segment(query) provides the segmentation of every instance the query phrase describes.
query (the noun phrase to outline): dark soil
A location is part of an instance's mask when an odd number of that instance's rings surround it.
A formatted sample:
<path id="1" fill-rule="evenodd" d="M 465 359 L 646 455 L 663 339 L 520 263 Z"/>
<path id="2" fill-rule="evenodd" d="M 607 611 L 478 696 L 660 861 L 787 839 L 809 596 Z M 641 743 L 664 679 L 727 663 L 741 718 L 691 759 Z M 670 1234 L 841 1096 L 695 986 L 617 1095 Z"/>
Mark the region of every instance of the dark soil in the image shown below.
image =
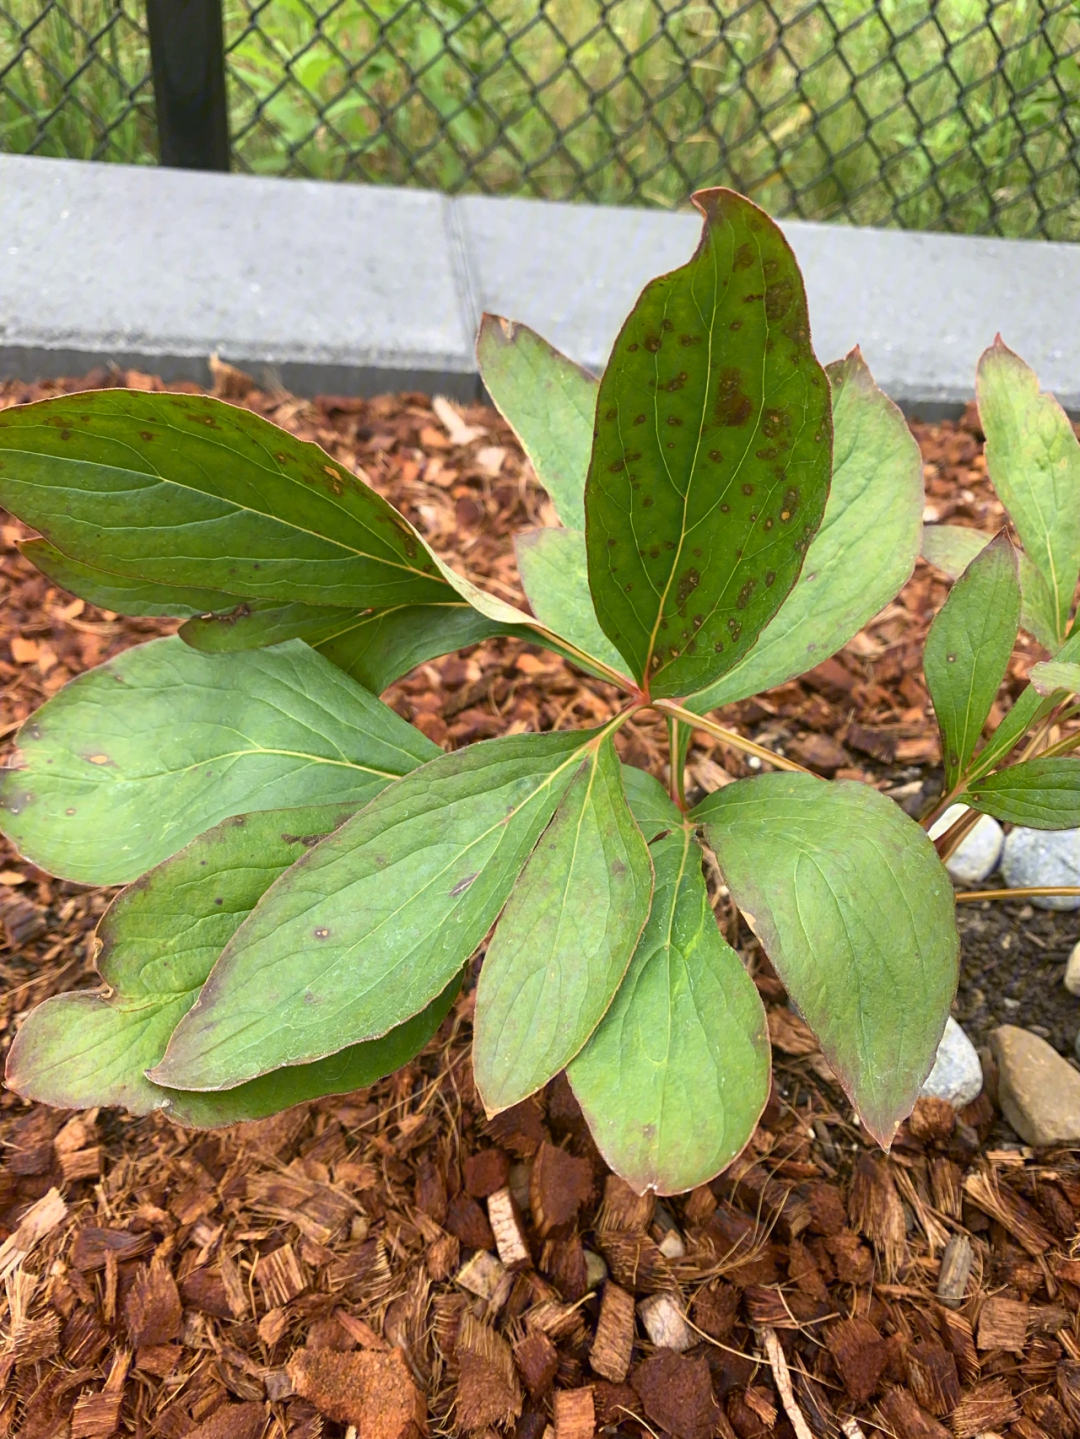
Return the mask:
<path id="1" fill-rule="evenodd" d="M 1023 1151 L 985 1093 L 963 1113 L 923 1100 L 886 1160 L 869 1142 L 755 944 L 722 909 L 768 1007 L 775 1054 L 775 1092 L 745 1153 L 723 1176 L 683 1197 L 643 1204 L 606 1170 L 564 1081 L 490 1123 L 477 1100 L 469 1062 L 473 992 L 467 989 L 424 1054 L 372 1089 L 303 1106 L 271 1120 L 204 1135 L 115 1112 L 64 1114 L 0 1093 L 0 1241 L 0 1276 L 0 1438 L 343 1439 L 418 1439 L 423 1430 L 493 1439 L 590 1439 L 597 1428 L 642 1439 L 795 1439 L 777 1381 L 778 1352 L 788 1363 L 797 1408 L 815 1435 L 1080 1437 L 1080 1166 L 1074 1153 Z M 493 411 L 472 405 L 461 416 L 476 434 L 456 441 L 423 395 L 308 401 L 256 391 L 248 379 L 220 366 L 216 390 L 320 444 L 404 509 L 438 551 L 495 591 L 520 603 L 511 532 L 547 520 L 546 501 L 506 426 Z M 797 682 L 723 711 L 724 722 L 820 770 L 876 785 L 921 817 L 940 791 L 939 751 L 920 667 L 922 639 L 948 587 L 921 561 L 901 596 L 838 656 Z M 393 686 L 383 698 L 447 749 L 503 731 L 599 722 L 612 712 L 614 692 L 532 646 L 501 639 L 427 665 Z M 1069 1053 L 1080 1009 L 1060 983 L 1080 917 L 990 902 L 959 907 L 964 962 L 956 1013 L 978 1044 L 1002 1020 L 1029 1025 Z M 76 673 L 173 624 L 121 619 L 54 590 L 15 550 L 24 528 L 10 520 L 1 526 L 0 739 Z M 50 993 L 94 983 L 90 936 L 110 893 L 57 882 L 0 845 L 0 1037 Z M 1003 513 L 987 484 L 979 433 L 968 423 L 917 428 L 934 517 L 992 529 Z M 477 1266 L 498 1277 L 491 1196 L 506 1184 L 518 1208 L 525 1258 L 484 1299 Z M 699 732 L 688 756 L 691 781 L 701 789 L 749 772 L 743 757 Z M 650 1341 L 641 1308 L 664 1292 L 693 1323 L 683 1354 Z M 975 1269 L 954 1310 L 937 1302 L 944 1246 L 952 1237 L 971 1244 Z M 660 773 L 665 747 L 650 718 L 624 728 L 623 758 Z M 1022 639 L 995 707 L 1005 713 L 1039 651 Z M 0 408 L 86 384 L 0 385 Z M 91 383 L 159 388 L 152 376 L 97 373 Z M 608 1287 L 590 1284 L 587 1251 L 607 1261 Z"/>
<path id="2" fill-rule="evenodd" d="M 958 906 L 958 925 L 961 937 L 961 974 L 954 1014 L 977 1046 L 985 1045 L 990 1031 L 1001 1023 L 1020 1025 L 1043 1037 L 1063 1055 L 1075 1056 L 1074 1046 L 1080 1026 L 1080 999 L 1069 994 L 1062 983 L 1068 954 L 1080 938 L 1080 913 L 1034 909 L 1028 904 L 986 901 Z"/>

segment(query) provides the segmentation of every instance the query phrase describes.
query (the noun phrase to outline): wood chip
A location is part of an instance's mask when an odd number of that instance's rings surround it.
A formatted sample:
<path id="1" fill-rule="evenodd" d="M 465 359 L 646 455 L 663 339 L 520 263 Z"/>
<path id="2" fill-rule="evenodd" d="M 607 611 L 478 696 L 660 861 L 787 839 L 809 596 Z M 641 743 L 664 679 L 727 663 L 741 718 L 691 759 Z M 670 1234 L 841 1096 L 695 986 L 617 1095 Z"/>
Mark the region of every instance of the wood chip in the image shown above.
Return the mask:
<path id="1" fill-rule="evenodd" d="M 5 1279 L 31 1254 L 39 1242 L 62 1222 L 67 1214 L 67 1207 L 56 1188 L 51 1188 L 44 1196 L 33 1204 L 22 1216 L 15 1230 L 0 1246 L 0 1279 Z"/>
<path id="2" fill-rule="evenodd" d="M 592 1439 L 595 1431 L 595 1412 L 592 1388 L 587 1387 L 570 1390 L 558 1390 L 554 1397 L 554 1429 L 555 1439 Z"/>
<path id="3" fill-rule="evenodd" d="M 638 1302 L 638 1312 L 651 1342 L 659 1348 L 666 1348 L 681 1352 L 691 1348 L 697 1341 L 697 1337 L 687 1323 L 678 1300 L 672 1293 L 658 1293 Z"/>
<path id="4" fill-rule="evenodd" d="M 796 1439 L 815 1439 L 795 1399 L 786 1358 L 776 1332 L 771 1329 L 765 1329 L 762 1334 L 765 1351 L 784 1410 L 796 1434 Z"/>
<path id="5" fill-rule="evenodd" d="M 1053 1238 L 1032 1206 L 998 1185 L 993 1175 L 986 1171 L 975 1171 L 964 1178 L 963 1189 L 968 1199 L 991 1218 L 997 1220 L 1031 1256 L 1038 1257 L 1053 1246 Z"/>
<path id="6" fill-rule="evenodd" d="M 886 1432 L 908 1439 L 953 1439 L 938 1420 L 924 1411 L 906 1389 L 893 1386 L 882 1399 L 878 1407 L 880 1415 L 886 1427 Z"/>
<path id="7" fill-rule="evenodd" d="M 918 1404 L 931 1414 L 941 1417 L 949 1415 L 959 1402 L 961 1394 L 960 1382 L 954 1358 L 945 1348 L 935 1341 L 924 1342 L 907 1346 L 904 1355 L 908 1384 Z"/>
<path id="8" fill-rule="evenodd" d="M 521 1413 L 523 1399 L 510 1346 L 502 1335 L 467 1312 L 463 1316 L 455 1350 L 459 1373 L 456 1401 L 457 1424 L 464 1430 L 481 1429 L 489 1425 L 506 1425 L 512 1423 Z"/>
<path id="9" fill-rule="evenodd" d="M 590 1352 L 590 1366 L 598 1375 L 619 1384 L 625 1379 L 629 1370 L 635 1330 L 635 1308 L 633 1296 L 608 1279 L 604 1285 L 595 1336 Z"/>
<path id="10" fill-rule="evenodd" d="M 587 1202 L 593 1190 L 592 1167 L 588 1160 L 575 1157 L 559 1147 L 545 1142 L 538 1149 L 533 1164 L 530 1179 L 530 1201 L 533 1218 L 540 1234 L 545 1237 L 555 1229 L 573 1223 L 582 1204 Z"/>
<path id="11" fill-rule="evenodd" d="M 503 1188 L 490 1195 L 487 1200 L 488 1216 L 498 1252 L 499 1259 L 507 1270 L 513 1270 L 530 1267 L 532 1261 L 521 1220 L 509 1188 Z"/>
<path id="12" fill-rule="evenodd" d="M 1018 1353 L 1023 1352 L 1028 1332 L 1030 1307 L 1027 1303 L 998 1296 L 985 1299 L 980 1309 L 977 1328 L 977 1347 L 981 1350 L 1002 1349 Z"/>
<path id="13" fill-rule="evenodd" d="M 1007 1426 L 1020 1416 L 1020 1407 L 1004 1378 L 993 1378 L 965 1394 L 952 1414 L 951 1423 L 956 1439 L 975 1439 L 975 1436 Z"/>
<path id="14" fill-rule="evenodd" d="M 651 1224 L 655 1206 L 655 1196 L 651 1191 L 640 1196 L 624 1180 L 611 1173 L 605 1180 L 604 1196 L 596 1221 L 595 1228 L 598 1234 L 611 1231 L 644 1235 Z"/>
<path id="15" fill-rule="evenodd" d="M 307 1288 L 308 1279 L 291 1243 L 287 1243 L 268 1254 L 260 1257 L 255 1268 L 255 1277 L 262 1291 L 265 1309 L 270 1309 L 287 1305 Z"/>
<path id="16" fill-rule="evenodd" d="M 427 1433 L 427 1405 L 411 1374 L 401 1349 L 385 1353 L 365 1349 L 344 1353 L 332 1349 L 298 1349 L 287 1365 L 287 1372 L 297 1394 L 310 1401 L 324 1416 L 344 1424 L 355 1424 L 367 1439 L 414 1439 Z"/>
<path id="17" fill-rule="evenodd" d="M 100 1392 L 85 1392 L 76 1402 L 71 1418 L 70 1439 L 102 1439 L 113 1434 L 118 1426 L 125 1382 L 131 1361 L 131 1351 L 119 1351 L 113 1360 L 106 1382 Z"/>
<path id="18" fill-rule="evenodd" d="M 530 1396 L 535 1400 L 546 1394 L 553 1385 L 558 1367 L 559 1354 L 551 1339 L 541 1329 L 532 1328 L 513 1346 L 513 1357 Z"/>
<path id="19" fill-rule="evenodd" d="M 513 1279 L 499 1259 L 487 1251 L 481 1250 L 474 1254 L 457 1273 L 454 1280 L 458 1285 L 481 1298 L 492 1308 L 500 1308 L 509 1294 Z"/>
<path id="20" fill-rule="evenodd" d="M 963 1304 L 974 1260 L 974 1251 L 970 1240 L 965 1234 L 956 1233 L 949 1240 L 942 1255 L 937 1287 L 937 1297 L 941 1303 L 953 1309 L 959 1309 Z"/>
<path id="21" fill-rule="evenodd" d="M 857 1160 L 848 1206 L 852 1224 L 870 1240 L 878 1254 L 887 1283 L 895 1280 L 907 1256 L 906 1228 L 903 1208 L 886 1161 L 883 1157 L 862 1153 Z"/>

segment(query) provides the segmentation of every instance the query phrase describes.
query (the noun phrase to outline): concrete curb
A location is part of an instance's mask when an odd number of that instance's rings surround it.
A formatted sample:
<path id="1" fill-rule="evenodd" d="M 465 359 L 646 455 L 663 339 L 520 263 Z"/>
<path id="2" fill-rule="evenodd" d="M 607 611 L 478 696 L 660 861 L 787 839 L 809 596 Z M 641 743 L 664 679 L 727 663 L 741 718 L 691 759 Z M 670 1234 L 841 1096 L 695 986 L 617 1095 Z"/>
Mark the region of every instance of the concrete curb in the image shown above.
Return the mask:
<path id="1" fill-rule="evenodd" d="M 690 214 L 471 196 L 453 199 L 425 191 L 215 174 L 0 155 L 0 377 L 73 374 L 106 362 L 206 382 L 210 353 L 302 394 L 414 389 L 468 398 L 480 392 L 471 342 L 484 309 L 527 322 L 590 369 L 601 370 L 619 326 L 646 280 L 685 261 L 696 244 L 700 221 Z M 908 410 L 930 418 L 956 412 L 972 395 L 976 358 L 999 330 L 1073 414 L 1080 413 L 1080 246 L 788 222 L 784 227 L 805 272 L 816 351 L 827 361 L 859 344 L 881 386 Z"/>

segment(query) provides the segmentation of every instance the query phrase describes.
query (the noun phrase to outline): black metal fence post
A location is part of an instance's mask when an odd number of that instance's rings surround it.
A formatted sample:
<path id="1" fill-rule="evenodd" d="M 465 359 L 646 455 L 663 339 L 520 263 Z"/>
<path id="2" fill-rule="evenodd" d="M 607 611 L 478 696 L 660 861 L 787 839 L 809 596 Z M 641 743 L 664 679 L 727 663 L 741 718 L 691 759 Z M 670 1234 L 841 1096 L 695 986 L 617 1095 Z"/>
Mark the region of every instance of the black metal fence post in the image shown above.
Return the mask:
<path id="1" fill-rule="evenodd" d="M 183 168 L 225 171 L 230 169 L 230 147 L 226 95 L 223 25 L 221 0 L 146 0 L 161 165 Z"/>

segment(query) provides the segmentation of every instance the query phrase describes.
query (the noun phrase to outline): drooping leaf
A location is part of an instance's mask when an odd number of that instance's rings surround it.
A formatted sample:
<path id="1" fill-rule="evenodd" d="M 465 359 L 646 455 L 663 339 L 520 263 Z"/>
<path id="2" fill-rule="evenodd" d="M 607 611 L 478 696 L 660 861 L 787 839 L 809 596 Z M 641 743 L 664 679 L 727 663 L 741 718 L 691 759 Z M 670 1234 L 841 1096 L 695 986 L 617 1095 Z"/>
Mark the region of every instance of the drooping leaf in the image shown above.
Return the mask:
<path id="1" fill-rule="evenodd" d="M 1075 662 L 1050 661 L 1037 663 L 1030 668 L 1029 675 L 1030 682 L 1038 693 L 1043 696 L 1049 696 L 1060 690 L 1075 694 L 1080 694 L 1080 664 Z"/>
<path id="2" fill-rule="evenodd" d="M 473 1061 L 477 1087 L 489 1113 L 505 1109 L 534 1093 L 565 1067 L 597 1026 L 623 978 L 649 912 L 653 877 L 648 848 L 626 802 L 614 745 L 609 737 L 590 747 L 551 822 L 522 871 L 486 953 L 477 991 Z"/>
<path id="3" fill-rule="evenodd" d="M 563 525 L 583 531 L 585 526 L 584 491 L 592 442 L 598 380 L 525 325 L 485 313 L 476 345 L 481 378 L 496 406 L 516 432 Z"/>
<path id="4" fill-rule="evenodd" d="M 894 803 L 867 785 L 846 781 L 826 782 L 802 774 L 772 773 L 733 783 L 707 797 L 690 816 L 704 827 L 731 891 L 797 1006 L 818 1036 L 824 1053 L 873 1138 L 887 1146 L 931 1070 L 957 982 L 958 943 L 952 886 L 927 834 Z"/>
<path id="5" fill-rule="evenodd" d="M 1080 567 L 1080 447 L 1066 413 L 1052 395 L 1040 392 L 1035 372 L 1002 343 L 1000 335 L 979 360 L 976 389 L 981 422 L 986 438 L 986 461 L 992 483 L 1016 527 L 1024 549 L 1042 575 L 1049 592 L 1057 642 L 1065 636 Z"/>
<path id="6" fill-rule="evenodd" d="M 967 527 L 942 524 L 935 524 L 924 527 L 921 547 L 922 557 L 956 581 L 993 537 Z M 1023 551 L 1017 551 L 1022 602 L 1020 626 L 1051 650 L 1057 647 L 1057 626 L 1049 591 L 1040 572 Z"/>
<path id="7" fill-rule="evenodd" d="M 601 629 L 597 620 L 589 587 L 585 538 L 583 533 L 573 529 L 537 528 L 517 533 L 513 539 L 522 584 L 534 613 L 541 623 L 576 646 L 620 672 L 626 672 L 626 663 Z"/>
<path id="8" fill-rule="evenodd" d="M 48 871 L 86 884 L 128 883 L 223 818 L 248 811 L 327 802 L 364 804 L 393 780 L 440 752 L 429 740 L 302 642 L 228 656 L 203 656 L 173 636 L 137 646 L 71 682 L 27 721 L 17 736 L 16 766 L 0 778 L 0 815 L 4 831 L 23 855 Z"/>
<path id="9" fill-rule="evenodd" d="M 477 744 L 436 759 L 387 790 L 328 839 L 311 850 L 269 890 L 226 947 L 196 1003 L 175 1030 L 164 1059 L 151 1076 L 155 1082 L 185 1089 L 229 1089 L 274 1068 L 318 1059 L 349 1044 L 378 1037 L 415 1014 L 443 990 L 483 939 L 580 763 L 578 752 L 591 736 L 585 731 L 507 737 Z"/>
<path id="10" fill-rule="evenodd" d="M 253 413 L 205 396 L 148 393 L 115 389 L 65 396 L 0 411 L 0 503 L 38 530 L 68 560 L 159 585 L 206 588 L 243 596 L 358 608 L 439 601 L 448 596 L 436 561 L 412 526 L 376 492 L 312 443 L 304 442 Z"/>
<path id="11" fill-rule="evenodd" d="M 601 627 L 655 696 L 685 694 L 705 688 L 741 660 L 793 587 L 824 510 L 831 475 L 832 425 L 828 381 L 812 352 L 803 283 L 792 252 L 777 226 L 752 203 L 726 189 L 702 190 L 694 199 L 706 217 L 702 241 L 690 263 L 648 284 L 619 335 L 600 386 L 585 503 L 590 582 Z"/>
<path id="12" fill-rule="evenodd" d="M 127 615 L 184 617 L 234 609 L 241 601 L 239 596 L 201 588 L 175 586 L 122 577 L 92 566 L 70 560 L 46 540 L 35 539 L 19 542 L 20 552 L 58 586 L 101 608 Z"/>
<path id="13" fill-rule="evenodd" d="M 986 776 L 969 787 L 963 799 L 974 808 L 1001 820 L 1037 829 L 1053 830 L 1080 827 L 1080 759 L 1069 756 L 1050 756 L 1031 759 Z"/>
<path id="14" fill-rule="evenodd" d="M 686 704 L 698 713 L 762 692 L 808 670 L 836 652 L 895 597 L 912 572 L 919 549 L 923 503 L 922 463 L 919 449 L 899 408 L 877 387 L 857 348 L 843 360 L 826 367 L 831 382 L 834 435 L 832 482 L 822 524 L 811 543 L 798 580 L 782 607 L 762 632 L 754 648 L 729 672 Z"/>
<path id="15" fill-rule="evenodd" d="M 106 987 L 55 996 L 27 1015 L 8 1056 L 6 1082 L 24 1097 L 61 1107 L 120 1106 L 137 1115 L 161 1109 L 182 1124 L 219 1125 L 260 1117 L 300 1101 L 369 1084 L 412 1056 L 438 1025 L 453 997 L 449 991 L 423 1013 L 381 1040 L 357 1046 L 310 1066 L 296 1066 L 223 1093 L 193 1094 L 157 1087 L 143 1072 L 161 1059 L 172 1030 L 194 1001 L 222 948 L 269 884 L 307 848 L 353 813 L 352 806 L 329 805 L 235 816 L 200 837 L 118 896 L 99 924 L 97 967 Z"/>
<path id="16" fill-rule="evenodd" d="M 374 694 L 381 693 L 395 680 L 423 662 L 499 634 L 513 634 L 536 641 L 537 633 L 490 619 L 466 603 L 458 600 L 439 605 L 401 606 L 361 614 L 324 607 L 253 602 L 242 612 L 188 621 L 179 632 L 184 641 L 203 652 L 219 653 L 277 644 L 293 636 L 301 638 Z"/>
<path id="17" fill-rule="evenodd" d="M 595 1033 L 568 1067 L 568 1078 L 599 1148 L 609 1165 L 639 1192 L 677 1193 L 705 1182 L 733 1161 L 752 1134 L 769 1094 L 770 1048 L 764 1008 L 738 954 L 723 939 L 711 909 L 693 829 L 672 805 L 671 830 L 649 846 L 657 876 L 651 911 L 626 977 Z"/>
<path id="18" fill-rule="evenodd" d="M 931 625 L 924 649 L 924 671 L 941 732 L 947 789 L 952 789 L 968 765 L 1006 671 L 1016 639 L 1021 602 L 1016 555 L 1007 533 L 1003 531 L 970 562 Z"/>

